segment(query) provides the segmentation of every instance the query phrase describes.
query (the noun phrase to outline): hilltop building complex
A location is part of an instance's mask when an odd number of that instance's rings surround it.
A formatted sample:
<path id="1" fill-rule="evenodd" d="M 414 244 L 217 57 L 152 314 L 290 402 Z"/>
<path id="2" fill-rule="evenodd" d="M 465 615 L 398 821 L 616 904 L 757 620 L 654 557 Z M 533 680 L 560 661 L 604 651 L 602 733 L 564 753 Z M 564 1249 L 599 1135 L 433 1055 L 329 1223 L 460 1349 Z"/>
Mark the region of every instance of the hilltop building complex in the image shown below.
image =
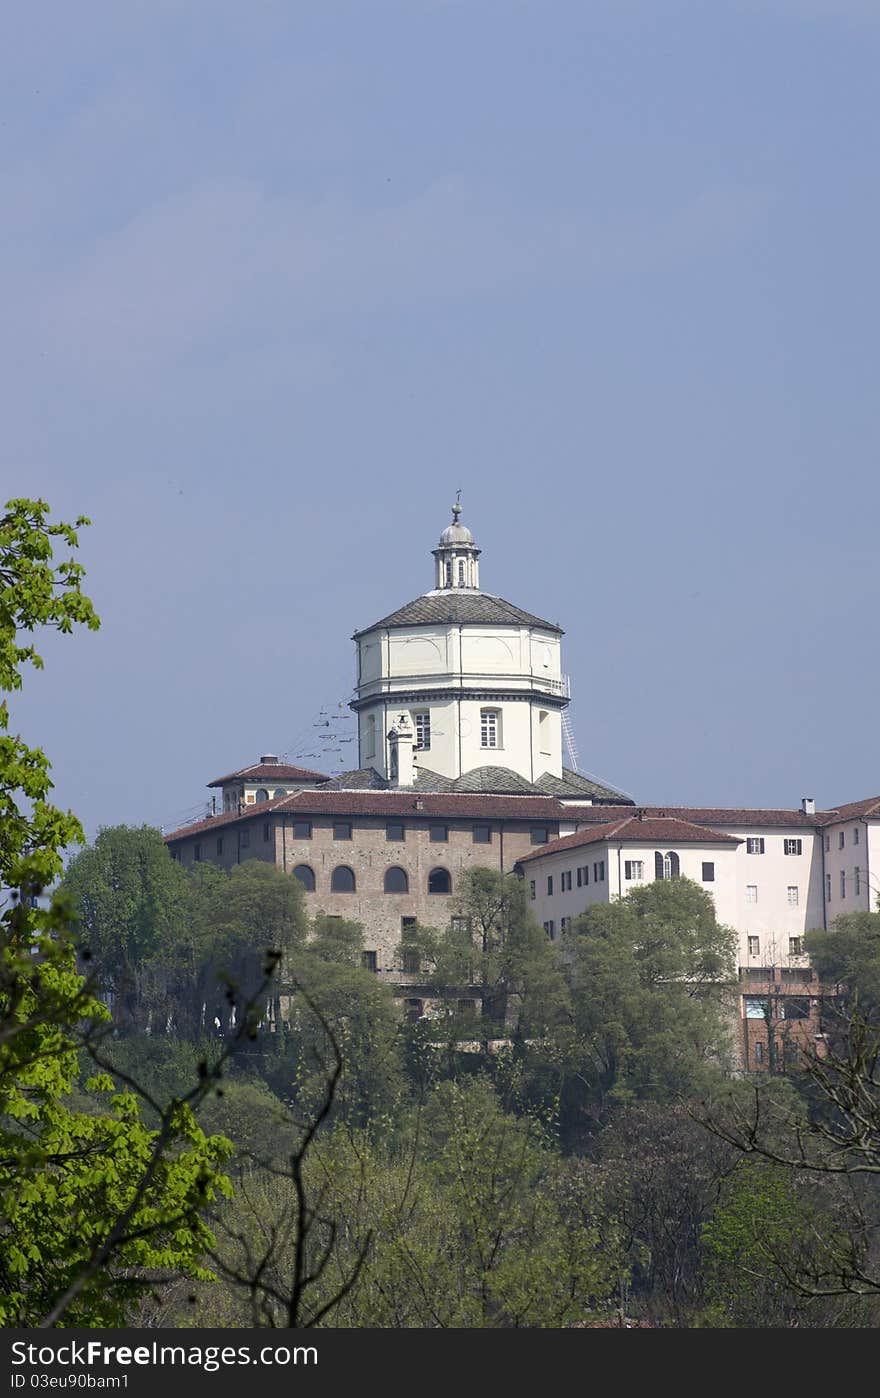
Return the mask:
<path id="1" fill-rule="evenodd" d="M 358 719 L 358 768 L 333 777 L 282 763 L 274 756 L 209 783 L 221 792 L 222 812 L 166 836 L 172 855 L 186 864 L 206 860 L 228 867 L 249 857 L 272 861 L 303 884 L 311 911 L 355 919 L 366 929 L 365 964 L 396 985 L 412 1018 L 427 1007 L 415 967 L 407 972 L 406 935 L 417 923 L 436 927 L 448 921 L 461 873 L 477 865 L 518 872 L 527 880 L 533 911 L 553 940 L 590 904 L 622 897 L 637 883 L 686 875 L 712 894 L 718 918 L 739 932 L 741 1054 L 746 1067 L 764 1067 L 769 1000 L 776 1016 L 814 1026 L 818 986 L 803 950 L 803 934 L 845 912 L 871 909 L 880 890 L 880 796 L 820 812 L 809 797 L 788 810 L 646 807 L 562 764 L 569 691 L 562 665 L 561 628 L 479 588 L 479 551 L 457 504 L 435 550 L 433 589 L 356 633 L 357 675 L 352 707 Z"/>

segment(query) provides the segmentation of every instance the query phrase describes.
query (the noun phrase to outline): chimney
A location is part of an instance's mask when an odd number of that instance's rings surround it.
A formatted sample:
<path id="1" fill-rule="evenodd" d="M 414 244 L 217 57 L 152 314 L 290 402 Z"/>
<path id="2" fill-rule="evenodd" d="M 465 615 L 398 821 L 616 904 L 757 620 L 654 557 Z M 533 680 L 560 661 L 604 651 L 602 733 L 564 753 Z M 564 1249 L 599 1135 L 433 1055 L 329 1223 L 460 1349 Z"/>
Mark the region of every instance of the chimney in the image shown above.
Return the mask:
<path id="1" fill-rule="evenodd" d="M 412 787 L 414 779 L 413 745 L 414 741 L 413 725 L 407 713 L 400 713 L 387 735 L 390 745 L 390 779 L 395 787 Z"/>
<path id="2" fill-rule="evenodd" d="M 803 797 L 801 804 L 802 812 L 807 815 L 815 815 L 816 811 L 816 804 L 814 798 L 810 797 Z"/>
<path id="3" fill-rule="evenodd" d="M 266 754 L 260 756 L 260 764 L 266 764 L 279 765 L 279 759 L 277 755 L 270 754 Z"/>

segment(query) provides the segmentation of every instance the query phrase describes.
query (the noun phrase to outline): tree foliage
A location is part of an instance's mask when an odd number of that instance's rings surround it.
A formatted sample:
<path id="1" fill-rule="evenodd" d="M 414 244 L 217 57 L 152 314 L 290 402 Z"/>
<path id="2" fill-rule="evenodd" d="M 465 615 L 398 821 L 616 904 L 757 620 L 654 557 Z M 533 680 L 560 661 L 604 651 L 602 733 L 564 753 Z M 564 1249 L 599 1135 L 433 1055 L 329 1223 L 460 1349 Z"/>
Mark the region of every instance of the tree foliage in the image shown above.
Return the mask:
<path id="1" fill-rule="evenodd" d="M 521 878 L 478 866 L 464 873 L 448 927 L 438 933 L 420 929 L 419 949 L 428 967 L 427 985 L 451 1011 L 461 1002 L 476 996 L 480 1008 L 479 1022 L 482 1038 L 515 1029 L 520 1035 L 541 1033 L 558 1020 L 566 1005 L 565 983 L 546 935 L 529 910 L 525 887 Z"/>
<path id="2" fill-rule="evenodd" d="M 711 897 L 690 880 L 659 880 L 635 889 L 616 903 L 594 905 L 573 923 L 562 944 L 571 990 L 577 1041 L 572 1052 L 579 1065 L 569 1084 L 579 1079 L 591 1103 L 602 1105 L 605 1101 L 670 1100 L 695 1092 L 708 1074 L 726 1063 L 730 1033 L 731 985 L 735 962 L 735 933 L 717 922 Z"/>
<path id="3" fill-rule="evenodd" d="M 193 1118 L 190 1098 L 171 1102 L 155 1131 L 144 1127 L 134 1093 L 117 1091 L 106 1073 L 90 1078 L 82 1095 L 89 1110 L 70 1107 L 81 1047 L 96 1057 L 108 1013 L 77 968 L 66 899 L 56 895 L 43 907 L 38 899 L 60 874 L 64 847 L 83 839 L 79 821 L 51 805 L 47 755 L 10 733 L 7 700 L 0 707 L 0 884 L 11 892 L 0 923 L 0 1324 L 119 1324 L 131 1296 L 157 1267 L 199 1271 L 199 1256 L 209 1236 L 201 1211 L 227 1187 L 221 1167 L 229 1148 L 223 1139 L 207 1140 Z M 69 633 L 74 625 L 99 626 L 92 606 L 81 590 L 82 567 L 71 560 L 55 563 L 52 546 L 59 538 L 73 550 L 77 544 L 76 526 L 48 523 L 48 506 L 42 501 L 12 500 L 0 522 L 0 688 L 7 693 L 20 689 L 22 666 L 43 664 L 34 643 L 20 644 L 20 636 L 46 627 Z"/>

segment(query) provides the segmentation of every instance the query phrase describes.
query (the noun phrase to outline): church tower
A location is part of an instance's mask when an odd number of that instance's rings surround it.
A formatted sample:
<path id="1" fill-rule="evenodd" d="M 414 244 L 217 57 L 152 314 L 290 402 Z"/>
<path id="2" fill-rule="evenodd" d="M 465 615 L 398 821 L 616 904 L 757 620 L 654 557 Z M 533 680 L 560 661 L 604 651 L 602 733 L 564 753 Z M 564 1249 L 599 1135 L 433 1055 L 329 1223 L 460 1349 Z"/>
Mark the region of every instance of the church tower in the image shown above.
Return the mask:
<path id="1" fill-rule="evenodd" d="M 561 628 L 479 588 L 479 549 L 469 528 L 461 523 L 462 506 L 456 500 L 451 523 L 443 531 L 434 551 L 434 588 L 355 635 L 358 662 L 356 694 L 351 706 L 359 717 L 359 767 L 372 769 L 396 784 L 409 784 L 400 761 L 401 736 L 411 724 L 414 739 L 412 757 L 414 774 L 453 782 L 473 773 L 476 791 L 481 769 L 504 769 L 529 782 L 562 775 L 562 711 L 568 702 L 568 689 L 561 670 Z"/>

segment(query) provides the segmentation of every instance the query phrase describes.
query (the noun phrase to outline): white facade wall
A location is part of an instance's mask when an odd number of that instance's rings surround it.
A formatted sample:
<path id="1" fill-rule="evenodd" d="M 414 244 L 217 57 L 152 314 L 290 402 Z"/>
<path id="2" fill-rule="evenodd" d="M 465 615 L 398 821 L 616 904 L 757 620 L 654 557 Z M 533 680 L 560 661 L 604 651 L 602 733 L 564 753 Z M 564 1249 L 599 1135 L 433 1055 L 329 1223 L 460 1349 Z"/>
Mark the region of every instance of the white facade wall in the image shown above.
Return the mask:
<path id="1" fill-rule="evenodd" d="M 563 918 L 574 919 L 595 903 L 606 903 L 626 894 L 634 887 L 654 881 L 657 844 L 613 840 L 593 842 L 531 860 L 523 865 L 525 881 L 535 884 L 535 896 L 529 902 L 535 917 L 543 924 L 553 921 L 553 938 L 560 936 Z M 737 888 L 735 847 L 708 841 L 704 844 L 663 845 L 661 854 L 673 849 L 679 856 L 680 874 L 703 887 L 714 899 L 718 921 L 736 927 Z M 626 862 L 643 864 L 643 878 L 626 879 Z M 577 885 L 577 872 L 585 867 L 589 869 L 589 882 Z M 703 881 L 703 863 L 713 864 L 714 879 Z M 571 889 L 563 888 L 563 874 L 571 876 Z M 604 865 L 604 877 L 596 878 L 596 864 Z M 548 878 L 552 878 L 553 892 L 548 892 Z"/>
<path id="2" fill-rule="evenodd" d="M 668 848 L 678 854 L 681 872 L 712 894 L 718 920 L 739 932 L 739 966 L 807 966 L 808 958 L 797 951 L 797 942 L 807 931 L 823 927 L 822 835 L 805 827 L 753 828 L 717 826 L 719 832 L 733 835 L 742 842 L 735 846 L 670 842 Z M 549 854 L 524 865 L 524 877 L 536 886 L 531 908 L 541 924 L 553 921 L 555 935 L 559 935 L 562 919 L 576 917 L 592 904 L 625 895 L 636 881 L 625 879 L 625 862 L 642 860 L 645 883 L 655 878 L 655 852 L 667 853 L 667 846 L 616 841 L 612 839 Z M 605 860 L 606 878 L 597 884 L 592 876 L 595 862 Z M 590 884 L 577 887 L 577 869 L 589 864 Z M 711 882 L 703 879 L 703 862 L 713 862 L 715 877 Z M 748 853 L 748 839 L 763 840 L 763 852 Z M 871 845 L 868 854 L 876 860 L 870 867 L 880 869 L 880 850 Z M 572 889 L 562 889 L 562 873 L 572 871 Z M 786 841 L 799 841 L 801 853 L 786 853 Z M 848 897 L 841 911 L 856 910 L 856 900 Z M 553 876 L 553 894 L 547 894 L 547 876 Z M 860 907 L 868 907 L 864 881 Z M 880 827 L 871 831 L 880 846 Z M 789 893 L 789 889 L 797 889 L 797 902 Z"/>
<path id="3" fill-rule="evenodd" d="M 843 914 L 877 909 L 880 892 L 880 822 L 852 818 L 824 826 L 824 869 L 826 877 L 825 902 L 825 915 L 828 924 Z"/>
<path id="4" fill-rule="evenodd" d="M 537 628 L 449 624 L 372 630 L 358 637 L 359 766 L 374 766 L 384 777 L 389 774 L 388 730 L 401 710 L 430 712 L 431 750 L 417 755 L 417 763 L 453 779 L 475 768 L 488 765 L 508 767 L 532 782 L 546 772 L 562 776 L 562 730 L 558 700 L 562 695 L 560 635 Z M 499 711 L 499 744 L 482 746 L 482 709 Z"/>
<path id="5" fill-rule="evenodd" d="M 730 916 L 724 918 L 740 932 L 740 966 L 764 966 L 807 965 L 807 958 L 793 953 L 790 947 L 790 939 L 803 938 L 806 931 L 823 927 L 822 855 L 821 838 L 813 829 L 800 826 L 748 828 L 718 824 L 719 831 L 735 835 L 742 840 L 736 851 L 736 900 Z M 801 842 L 801 854 L 785 854 L 785 840 Z M 763 853 L 749 853 L 748 841 L 763 840 Z M 758 950 L 750 952 L 749 937 L 758 937 Z M 789 902 L 789 888 L 797 889 L 797 903 Z M 749 888 L 756 889 L 755 902 L 750 897 Z"/>

